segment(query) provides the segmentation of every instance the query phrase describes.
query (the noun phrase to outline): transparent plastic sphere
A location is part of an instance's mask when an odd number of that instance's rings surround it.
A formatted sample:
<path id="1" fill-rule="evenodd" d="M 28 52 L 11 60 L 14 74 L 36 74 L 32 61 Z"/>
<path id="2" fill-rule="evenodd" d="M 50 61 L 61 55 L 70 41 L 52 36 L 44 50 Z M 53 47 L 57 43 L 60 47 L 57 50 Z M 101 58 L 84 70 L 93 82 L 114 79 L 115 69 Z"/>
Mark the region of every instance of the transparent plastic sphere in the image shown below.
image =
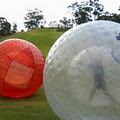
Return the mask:
<path id="1" fill-rule="evenodd" d="M 93 21 L 95 22 L 90 22 L 83 24 L 71 29 L 62 35 L 56 42 L 52 47 L 47 57 L 45 65 L 44 74 L 44 86 L 47 99 L 53 110 L 62 120 L 119 120 L 120 118 L 120 59 L 120 24 L 114 22 L 108 21 Z"/>
<path id="2" fill-rule="evenodd" d="M 9 39 L 0 43 L 0 95 L 2 95 L 11 98 L 23 98 L 31 95 L 35 93 L 41 86 L 43 82 L 43 69 L 45 60 L 42 54 L 37 47 L 30 43 L 24 40 L 18 39 Z"/>

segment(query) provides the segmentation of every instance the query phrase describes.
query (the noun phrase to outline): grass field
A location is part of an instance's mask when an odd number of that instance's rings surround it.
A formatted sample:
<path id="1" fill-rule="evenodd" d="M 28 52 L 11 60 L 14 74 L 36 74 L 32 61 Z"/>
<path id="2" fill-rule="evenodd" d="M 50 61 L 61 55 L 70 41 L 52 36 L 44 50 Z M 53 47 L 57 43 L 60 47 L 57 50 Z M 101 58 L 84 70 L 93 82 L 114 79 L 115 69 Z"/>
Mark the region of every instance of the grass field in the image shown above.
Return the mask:
<path id="1" fill-rule="evenodd" d="M 21 99 L 11 99 L 0 96 L 0 120 L 60 120 L 57 116 L 52 110 L 49 105 L 46 99 L 44 91 L 43 86 L 37 92 L 37 93 L 27 98 Z M 56 32 L 56 30 L 54 29 L 37 29 L 27 32 L 23 32 L 19 33 L 9 36 L 0 38 L 0 41 L 2 41 L 6 39 L 13 38 L 17 38 L 26 40 L 32 43 L 38 47 L 41 51 L 45 57 L 47 56 L 48 52 L 53 44 L 57 39 L 57 38 L 63 34 L 62 32 Z"/>

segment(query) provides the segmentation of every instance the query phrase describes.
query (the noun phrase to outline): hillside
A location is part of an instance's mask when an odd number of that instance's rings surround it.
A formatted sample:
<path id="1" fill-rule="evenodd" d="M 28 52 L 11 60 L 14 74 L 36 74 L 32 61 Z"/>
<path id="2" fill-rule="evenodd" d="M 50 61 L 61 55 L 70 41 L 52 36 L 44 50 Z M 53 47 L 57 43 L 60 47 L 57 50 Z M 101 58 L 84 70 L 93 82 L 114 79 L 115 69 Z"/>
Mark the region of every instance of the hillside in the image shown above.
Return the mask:
<path id="1" fill-rule="evenodd" d="M 1 41 L 11 38 L 17 38 L 26 40 L 32 43 L 38 47 L 44 55 L 45 56 L 47 55 L 49 50 L 54 43 L 62 34 L 62 32 L 57 32 L 56 29 L 51 29 L 46 28 L 42 29 L 37 29 L 27 32 L 22 32 L 15 34 L 5 37 L 0 38 L 0 42 Z"/>

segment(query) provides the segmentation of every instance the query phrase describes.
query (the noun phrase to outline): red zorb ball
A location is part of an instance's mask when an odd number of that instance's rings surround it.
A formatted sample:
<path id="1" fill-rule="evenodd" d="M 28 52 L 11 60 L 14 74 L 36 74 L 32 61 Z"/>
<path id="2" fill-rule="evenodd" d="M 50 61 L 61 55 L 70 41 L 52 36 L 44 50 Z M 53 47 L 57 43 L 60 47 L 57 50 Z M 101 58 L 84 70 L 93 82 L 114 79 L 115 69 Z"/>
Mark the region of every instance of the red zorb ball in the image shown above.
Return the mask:
<path id="1" fill-rule="evenodd" d="M 45 61 L 43 56 L 39 49 L 32 44 L 26 41 L 18 39 L 8 39 L 10 40 L 6 40 L 0 43 L 0 95 L 2 95 L 11 98 L 23 98 L 31 95 L 37 91 L 41 86 L 43 82 L 43 73 L 44 63 Z"/>

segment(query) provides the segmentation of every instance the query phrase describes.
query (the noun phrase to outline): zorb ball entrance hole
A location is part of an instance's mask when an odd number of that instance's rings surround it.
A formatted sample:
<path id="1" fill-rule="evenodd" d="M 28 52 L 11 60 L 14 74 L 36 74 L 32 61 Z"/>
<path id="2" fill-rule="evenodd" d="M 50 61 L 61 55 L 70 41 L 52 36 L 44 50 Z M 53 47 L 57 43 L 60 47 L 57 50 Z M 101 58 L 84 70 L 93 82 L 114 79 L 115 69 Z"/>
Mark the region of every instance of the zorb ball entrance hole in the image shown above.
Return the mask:
<path id="1" fill-rule="evenodd" d="M 47 57 L 44 72 L 44 83 L 45 91 L 47 99 L 55 113 L 63 120 L 120 120 L 120 94 L 119 96 L 120 90 L 120 32 L 120 24 L 114 22 L 106 21 L 94 21 L 96 22 L 91 22 L 80 25 L 68 31 L 61 36 L 52 47 Z"/>
<path id="2" fill-rule="evenodd" d="M 0 94 L 7 97 L 14 98 L 21 98 L 29 96 L 36 92 L 40 87 L 42 85 L 43 79 L 43 72 L 44 62 L 44 58 L 41 52 L 35 46 L 28 42 L 23 40 L 17 39 L 8 39 L 10 40 L 6 40 L 0 43 Z"/>

